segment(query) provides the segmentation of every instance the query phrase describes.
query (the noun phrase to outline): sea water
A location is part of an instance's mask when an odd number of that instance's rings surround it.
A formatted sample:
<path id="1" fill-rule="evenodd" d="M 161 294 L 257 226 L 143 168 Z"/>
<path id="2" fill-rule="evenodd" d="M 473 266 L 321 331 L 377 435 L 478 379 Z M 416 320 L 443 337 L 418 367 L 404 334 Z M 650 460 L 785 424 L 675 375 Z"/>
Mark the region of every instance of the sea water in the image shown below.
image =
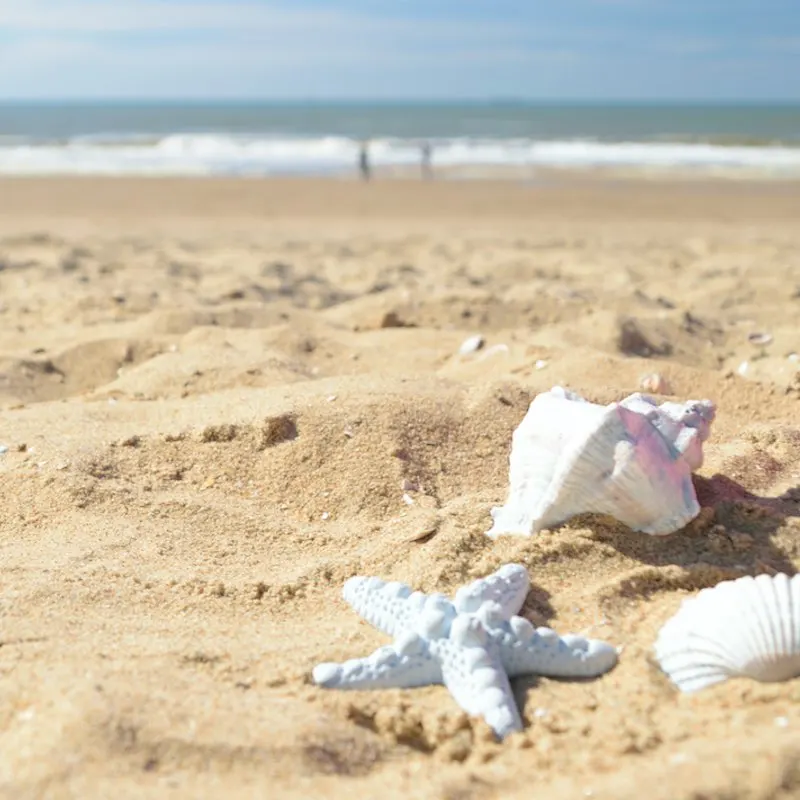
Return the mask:
<path id="1" fill-rule="evenodd" d="M 13 175 L 328 175 L 353 173 L 362 143 L 368 142 L 370 163 L 377 169 L 418 166 L 423 142 L 431 145 L 433 168 L 505 167 L 639 170 L 800 178 L 800 105 L 605 104 L 599 103 L 548 104 L 534 103 L 108 103 L 0 103 L 0 174 Z"/>

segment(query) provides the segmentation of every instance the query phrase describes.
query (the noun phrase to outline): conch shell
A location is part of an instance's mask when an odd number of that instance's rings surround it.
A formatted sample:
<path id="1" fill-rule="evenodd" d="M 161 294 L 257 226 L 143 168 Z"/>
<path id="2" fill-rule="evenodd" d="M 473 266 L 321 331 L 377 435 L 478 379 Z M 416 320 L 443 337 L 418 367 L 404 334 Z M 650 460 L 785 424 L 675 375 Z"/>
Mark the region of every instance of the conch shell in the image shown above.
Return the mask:
<path id="1" fill-rule="evenodd" d="M 493 526 L 487 535 L 528 534 L 563 523 L 576 514 L 591 512 L 609 514 L 635 530 L 654 535 L 666 535 L 684 527 L 700 510 L 690 475 L 703 464 L 703 447 L 715 416 L 715 405 L 709 400 L 657 404 L 653 398 L 637 393 L 607 406 L 593 404 L 571 391 L 556 387 L 535 397 L 523 421 L 513 434 L 510 461 L 510 488 L 505 506 L 492 508 Z"/>

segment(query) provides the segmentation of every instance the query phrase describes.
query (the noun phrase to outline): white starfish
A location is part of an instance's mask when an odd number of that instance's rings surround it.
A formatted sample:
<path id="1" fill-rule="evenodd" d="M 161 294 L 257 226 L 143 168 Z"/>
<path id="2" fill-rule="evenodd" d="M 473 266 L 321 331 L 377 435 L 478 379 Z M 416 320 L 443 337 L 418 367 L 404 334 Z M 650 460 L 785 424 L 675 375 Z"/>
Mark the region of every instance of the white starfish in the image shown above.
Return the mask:
<path id="1" fill-rule="evenodd" d="M 569 634 L 561 637 L 548 627 L 535 629 L 529 621 L 517 615 L 529 590 L 529 578 L 524 566 L 509 563 L 493 574 L 458 590 L 452 603 L 444 594 L 425 595 L 397 582 L 387 583 L 377 578 L 353 577 L 346 582 L 342 596 L 366 621 L 395 638 L 394 644 L 382 647 L 366 658 L 352 659 L 341 664 L 323 663 L 313 669 L 313 680 L 322 687 L 348 689 L 402 688 L 444 683 L 457 702 L 469 715 L 482 716 L 500 738 L 523 727 L 508 678 L 531 673 L 554 677 L 594 677 L 611 669 L 617 663 L 618 651 L 607 643 Z"/>

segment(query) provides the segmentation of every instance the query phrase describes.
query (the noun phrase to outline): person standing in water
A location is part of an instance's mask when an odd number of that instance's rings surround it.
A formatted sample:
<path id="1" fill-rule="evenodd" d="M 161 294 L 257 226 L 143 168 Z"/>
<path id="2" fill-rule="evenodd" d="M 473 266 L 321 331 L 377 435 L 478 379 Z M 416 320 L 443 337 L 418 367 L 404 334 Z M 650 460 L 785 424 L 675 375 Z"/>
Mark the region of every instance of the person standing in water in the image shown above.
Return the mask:
<path id="1" fill-rule="evenodd" d="M 424 141 L 421 147 L 421 165 L 422 179 L 429 180 L 433 178 L 432 164 L 432 148 L 429 141 Z"/>
<path id="2" fill-rule="evenodd" d="M 369 181 L 371 177 L 371 168 L 369 158 L 369 145 L 368 141 L 363 141 L 361 144 L 359 154 L 359 170 L 363 181 Z"/>

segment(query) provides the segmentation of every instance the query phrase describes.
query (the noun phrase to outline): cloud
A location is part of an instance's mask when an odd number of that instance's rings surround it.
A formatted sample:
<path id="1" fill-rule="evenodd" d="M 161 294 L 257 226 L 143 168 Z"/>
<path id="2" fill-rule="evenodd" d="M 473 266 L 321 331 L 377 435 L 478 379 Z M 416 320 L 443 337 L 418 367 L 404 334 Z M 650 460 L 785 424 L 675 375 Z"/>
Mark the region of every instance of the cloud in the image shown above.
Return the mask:
<path id="1" fill-rule="evenodd" d="M 492 17 L 475 19 L 457 17 L 421 18 L 419 14 L 398 12 L 403 6 L 398 4 L 394 11 L 369 14 L 345 9 L 305 5 L 300 9 L 296 3 L 267 3 L 254 0 L 0 0 L 0 18 L 3 32 L 33 35 L 105 34 L 210 33 L 221 36 L 240 33 L 257 34 L 293 34 L 323 32 L 330 38 L 337 35 L 395 37 L 411 37 L 415 40 L 462 41 L 466 39 L 492 41 L 509 38 L 516 39 L 528 33 L 512 20 Z"/>
<path id="2" fill-rule="evenodd" d="M 319 27 L 343 21 L 343 16 L 340 12 L 295 10 L 239 0 L 228 2 L 168 2 L 164 0 L 141 0 L 137 2 L 101 2 L 94 0 L 0 0 L 0 17 L 5 31 L 36 34 L 51 33 L 115 33 L 178 31 L 220 31 L 263 29 L 295 29 L 299 26 Z"/>
<path id="3" fill-rule="evenodd" d="M 530 75 L 557 69 L 579 57 L 557 31 L 527 30 L 507 20 L 389 18 L 331 10 L 315 12 L 244 2 L 165 2 L 157 0 L 121 0 L 114 7 L 85 0 L 26 0 L 24 4 L 0 0 L 0 11 L 8 22 L 0 49 L 0 97 L 54 98 L 59 97 L 229 97 L 316 98 L 492 96 L 524 94 Z M 47 15 L 47 25 L 38 24 Z"/>
<path id="4" fill-rule="evenodd" d="M 720 52 L 730 46 L 730 41 L 721 38 L 706 36 L 688 36 L 674 35 L 666 37 L 658 36 L 652 44 L 661 52 L 681 56 L 691 56 L 706 55 Z"/>
<path id="5" fill-rule="evenodd" d="M 574 61 L 578 55 L 567 41 L 590 33 L 520 25 L 505 17 L 471 18 L 467 16 L 426 18 L 414 13 L 367 14 L 344 9 L 298 7 L 241 0 L 64 0 L 0 0 L 4 42 L 0 47 L 0 96 L 211 96 L 268 96 L 447 95 L 476 91 L 492 94 L 504 93 L 507 83 L 524 79 L 525 73 Z"/>
<path id="6" fill-rule="evenodd" d="M 786 62 L 796 58 L 798 42 L 791 29 L 776 27 L 759 34 L 766 40 L 674 19 L 660 26 L 636 9 L 647 7 L 662 15 L 674 6 L 665 0 L 578 0 L 546 7 L 519 0 L 500 0 L 484 5 L 424 0 L 395 3 L 329 0 L 0 0 L 0 97 L 229 97 L 318 98 L 518 96 L 565 97 L 673 96 L 739 90 L 730 78 L 723 79 L 713 65 L 730 57 L 764 60 L 758 74 L 768 75 L 772 63 L 776 88 L 785 85 Z M 688 7 L 688 0 L 674 0 L 680 7 Z"/>
<path id="7" fill-rule="evenodd" d="M 462 14 L 441 16 L 420 15 L 417 3 L 409 3 L 404 13 L 402 4 L 396 4 L 392 10 L 368 13 L 342 8 L 304 4 L 301 9 L 296 0 L 267 3 L 254 0 L 0 0 L 0 33 L 16 38 L 49 36 L 54 38 L 120 36 L 139 41 L 163 36 L 177 39 L 203 37 L 219 40 L 251 41 L 263 37 L 281 42 L 293 37 L 304 51 L 310 51 L 317 40 L 364 45 L 379 44 L 381 50 L 410 51 L 420 47 L 489 48 L 498 51 L 503 47 L 561 49 L 577 41 L 596 41 L 604 35 L 597 28 L 581 29 L 573 24 L 547 27 L 538 19 L 534 25 L 529 15 L 490 14 L 470 17 Z"/>

